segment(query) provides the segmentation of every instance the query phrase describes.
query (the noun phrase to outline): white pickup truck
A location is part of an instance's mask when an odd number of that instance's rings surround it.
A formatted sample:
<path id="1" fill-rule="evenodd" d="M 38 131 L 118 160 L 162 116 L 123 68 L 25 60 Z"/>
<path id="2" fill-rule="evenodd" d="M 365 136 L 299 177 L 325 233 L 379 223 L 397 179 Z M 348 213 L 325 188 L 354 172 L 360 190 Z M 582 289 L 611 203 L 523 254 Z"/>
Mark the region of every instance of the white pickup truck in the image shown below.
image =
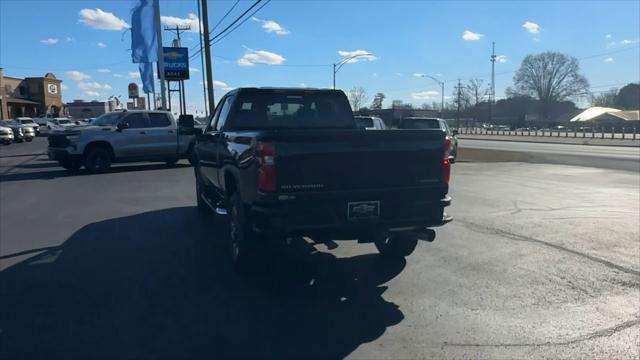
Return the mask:
<path id="1" fill-rule="evenodd" d="M 79 170 L 83 165 L 90 173 L 100 173 L 108 171 L 113 162 L 161 161 L 173 166 L 179 159 L 185 158 L 190 160 L 195 138 L 193 131 L 193 126 L 181 130 L 171 113 L 163 111 L 122 111 L 105 114 L 95 119 L 89 126 L 73 126 L 62 129 L 54 129 L 48 136 L 49 145 L 48 150 L 49 159 L 58 161 L 65 169 L 73 171 Z M 192 122 L 192 117 L 186 117 Z"/>

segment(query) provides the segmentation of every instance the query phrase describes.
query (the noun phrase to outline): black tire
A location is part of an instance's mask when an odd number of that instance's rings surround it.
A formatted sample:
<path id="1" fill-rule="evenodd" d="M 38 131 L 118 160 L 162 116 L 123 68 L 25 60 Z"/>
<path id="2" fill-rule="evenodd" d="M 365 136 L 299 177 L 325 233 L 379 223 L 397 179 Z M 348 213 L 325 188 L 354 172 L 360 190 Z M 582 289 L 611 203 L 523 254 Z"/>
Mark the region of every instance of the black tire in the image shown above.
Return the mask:
<path id="1" fill-rule="evenodd" d="M 195 178 L 196 184 L 196 192 L 197 206 L 199 211 L 204 214 L 209 214 L 213 212 L 210 206 L 204 201 L 202 197 L 203 195 L 203 191 L 199 173 L 200 169 L 198 167 L 194 167 Z"/>
<path id="2" fill-rule="evenodd" d="M 82 161 L 80 159 L 76 159 L 72 160 L 70 159 L 66 159 L 68 160 L 63 160 L 59 161 L 59 164 L 64 168 L 69 171 L 75 172 L 79 170 L 83 165 Z"/>
<path id="3" fill-rule="evenodd" d="M 24 139 L 28 142 L 30 142 L 34 139 L 32 138 L 31 138 Z"/>
<path id="4" fill-rule="evenodd" d="M 240 273 L 246 274 L 250 272 L 254 269 L 256 252 L 255 253 L 256 241 L 256 236 L 251 227 L 251 223 L 245 208 L 238 193 L 235 192 L 231 195 L 229 203 L 230 207 L 229 216 L 230 220 L 229 229 L 229 244 L 232 264 L 235 270 Z"/>
<path id="5" fill-rule="evenodd" d="M 109 150 L 103 147 L 96 147 L 89 150 L 85 157 L 85 168 L 91 173 L 103 173 L 108 172 L 112 162 L 111 154 Z"/>
<path id="6" fill-rule="evenodd" d="M 376 237 L 374 243 L 381 255 L 391 258 L 403 258 L 413 253 L 417 245 L 418 239 L 414 236 L 407 234 L 399 233 L 395 234 L 385 233 Z"/>

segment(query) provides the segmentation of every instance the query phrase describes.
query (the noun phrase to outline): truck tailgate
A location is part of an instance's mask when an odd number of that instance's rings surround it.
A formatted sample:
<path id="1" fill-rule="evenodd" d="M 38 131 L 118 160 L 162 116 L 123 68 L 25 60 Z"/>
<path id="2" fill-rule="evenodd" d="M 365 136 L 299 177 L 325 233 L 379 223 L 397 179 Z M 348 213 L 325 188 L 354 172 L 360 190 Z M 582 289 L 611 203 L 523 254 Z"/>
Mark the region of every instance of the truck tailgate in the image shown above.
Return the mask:
<path id="1" fill-rule="evenodd" d="M 353 130 L 315 130 L 311 131 L 286 131 L 262 133 L 258 140 L 274 142 L 276 147 L 276 161 L 278 189 L 282 192 L 329 191 L 402 188 L 432 186 L 442 186 L 441 180 L 443 156 L 444 132 L 437 130 L 397 130 L 375 131 Z"/>

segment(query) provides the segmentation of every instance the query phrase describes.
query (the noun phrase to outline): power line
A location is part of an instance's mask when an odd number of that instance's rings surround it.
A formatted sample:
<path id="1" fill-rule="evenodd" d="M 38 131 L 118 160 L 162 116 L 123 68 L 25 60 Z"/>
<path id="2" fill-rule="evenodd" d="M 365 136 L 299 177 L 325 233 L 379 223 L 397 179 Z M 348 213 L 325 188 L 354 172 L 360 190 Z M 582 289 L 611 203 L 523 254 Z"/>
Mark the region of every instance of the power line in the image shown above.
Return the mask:
<path id="1" fill-rule="evenodd" d="M 213 32 L 224 20 L 237 5 L 240 1 L 241 0 L 236 0 L 236 1 L 231 7 L 216 24 L 213 28 L 209 33 L 210 34 L 214 33 Z M 190 49 L 192 51 L 198 48 L 199 45 L 197 43 L 195 46 Z M 202 34 L 200 34 L 200 37 L 202 37 Z"/>
<path id="2" fill-rule="evenodd" d="M 247 17 L 241 22 L 233 28 L 227 32 L 228 33 L 222 34 L 222 33 L 212 39 L 212 45 L 213 45 L 219 42 L 223 39 L 230 34 L 249 19 L 251 18 L 265 6 L 272 0 L 268 0 L 263 4 L 251 14 L 251 15 Z M 222 36 L 220 37 L 218 39 L 218 36 Z"/>
<path id="3" fill-rule="evenodd" d="M 226 32 L 245 16 L 248 13 L 263 0 L 256 0 L 252 5 L 239 16 L 230 24 L 224 29 L 210 39 L 209 44 L 210 45 L 216 44 L 215 39 L 222 39 L 219 37 L 226 37 L 227 33 Z M 248 17 L 243 20 L 240 24 L 232 29 L 229 33 L 236 29 L 237 27 L 241 25 L 245 22 L 259 10 L 263 8 L 270 0 L 267 0 L 266 3 Z M 198 55 L 203 49 L 200 49 L 190 57 L 190 59 Z"/>

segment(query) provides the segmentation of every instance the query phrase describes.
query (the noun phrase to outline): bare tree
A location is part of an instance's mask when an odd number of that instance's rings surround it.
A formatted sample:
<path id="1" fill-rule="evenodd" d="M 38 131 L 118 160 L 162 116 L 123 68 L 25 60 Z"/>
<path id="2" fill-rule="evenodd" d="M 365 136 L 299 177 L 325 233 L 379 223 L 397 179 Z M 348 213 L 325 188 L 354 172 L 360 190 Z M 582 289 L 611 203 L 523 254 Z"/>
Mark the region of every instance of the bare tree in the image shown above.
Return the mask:
<path id="1" fill-rule="evenodd" d="M 429 105 L 429 104 L 425 102 L 426 103 L 422 103 L 420 107 L 423 110 L 432 110 L 431 105 Z"/>
<path id="2" fill-rule="evenodd" d="M 561 53 L 555 52 L 546 52 L 535 55 L 529 55 L 525 57 L 519 69 L 513 77 L 514 87 L 511 92 L 514 94 L 531 96 L 536 98 L 540 101 L 541 109 L 541 115 L 546 118 L 548 107 L 551 102 L 564 100 L 582 95 L 588 94 L 589 84 L 588 80 L 580 72 L 579 64 L 577 59 Z"/>
<path id="3" fill-rule="evenodd" d="M 592 95 L 590 101 L 592 106 L 615 107 L 616 105 L 616 97 L 618 93 L 618 89 L 611 89 L 611 90 L 603 92 L 597 95 Z"/>
<path id="4" fill-rule="evenodd" d="M 466 92 L 467 96 L 470 100 L 472 106 L 476 106 L 483 101 L 489 93 L 489 88 L 484 85 L 484 80 L 480 79 L 473 79 L 468 81 L 467 85 L 465 86 L 464 91 Z"/>
<path id="5" fill-rule="evenodd" d="M 382 108 L 383 102 L 385 98 L 385 95 L 382 93 L 377 93 L 374 97 L 371 107 L 371 109 L 376 110 L 381 110 Z"/>
<path id="6" fill-rule="evenodd" d="M 368 100 L 367 91 L 362 87 L 353 87 L 349 92 L 348 97 L 352 107 L 353 111 L 358 111 Z"/>

